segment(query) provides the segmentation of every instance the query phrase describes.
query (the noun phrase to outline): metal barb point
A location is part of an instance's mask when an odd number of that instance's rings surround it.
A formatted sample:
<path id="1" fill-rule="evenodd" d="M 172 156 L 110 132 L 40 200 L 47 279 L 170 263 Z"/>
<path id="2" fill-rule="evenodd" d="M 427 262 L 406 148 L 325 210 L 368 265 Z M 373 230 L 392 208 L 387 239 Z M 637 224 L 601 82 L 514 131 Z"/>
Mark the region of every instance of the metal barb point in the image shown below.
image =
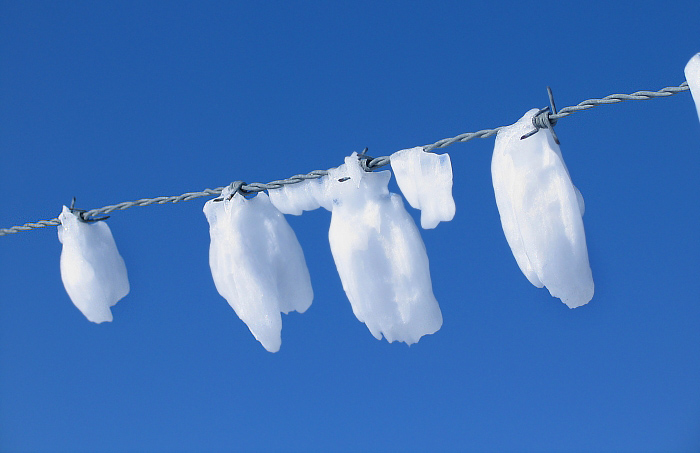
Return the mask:
<path id="1" fill-rule="evenodd" d="M 557 110 L 555 106 L 552 90 L 550 86 L 547 86 L 548 95 L 552 114 L 556 115 L 557 114 Z M 553 120 L 552 121 L 552 125 L 556 125 L 556 119 L 555 119 Z"/>

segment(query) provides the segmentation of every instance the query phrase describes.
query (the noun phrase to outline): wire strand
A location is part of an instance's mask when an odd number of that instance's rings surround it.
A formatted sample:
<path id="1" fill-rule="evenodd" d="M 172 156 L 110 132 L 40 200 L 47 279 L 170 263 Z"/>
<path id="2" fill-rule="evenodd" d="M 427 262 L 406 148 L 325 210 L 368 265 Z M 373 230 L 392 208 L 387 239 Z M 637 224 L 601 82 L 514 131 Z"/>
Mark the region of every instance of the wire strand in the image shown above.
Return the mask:
<path id="1" fill-rule="evenodd" d="M 585 100 L 576 105 L 562 108 L 555 114 L 548 115 L 550 120 L 557 120 L 578 112 L 599 106 L 618 103 L 629 100 L 646 100 L 671 96 L 690 89 L 686 81 L 678 86 L 666 87 L 656 91 L 639 91 L 629 94 L 612 94 L 604 97 Z M 123 210 L 137 206 L 149 206 L 155 204 L 176 203 L 214 195 L 220 195 L 225 186 L 212 189 L 208 188 L 198 192 L 190 192 L 175 196 L 165 196 L 128 201 L 95 209 L 85 211 L 85 217 L 91 217 L 102 214 L 108 214 L 117 210 Z M 315 170 L 306 174 L 300 174 L 284 179 L 272 181 L 268 183 L 248 183 L 240 186 L 245 192 L 254 193 L 266 190 L 281 188 L 285 185 L 294 184 L 309 179 L 317 179 L 328 174 L 328 170 Z M 475 132 L 464 133 L 451 138 L 442 139 L 432 144 L 423 146 L 424 150 L 428 152 L 447 147 L 457 143 L 463 143 L 476 138 L 487 138 L 496 134 L 506 125 L 490 129 L 486 129 Z M 0 236 L 41 228 L 60 225 L 58 217 L 53 219 L 27 223 L 0 230 Z M 390 155 L 371 159 L 367 166 L 371 169 L 382 167 L 390 163 Z"/>

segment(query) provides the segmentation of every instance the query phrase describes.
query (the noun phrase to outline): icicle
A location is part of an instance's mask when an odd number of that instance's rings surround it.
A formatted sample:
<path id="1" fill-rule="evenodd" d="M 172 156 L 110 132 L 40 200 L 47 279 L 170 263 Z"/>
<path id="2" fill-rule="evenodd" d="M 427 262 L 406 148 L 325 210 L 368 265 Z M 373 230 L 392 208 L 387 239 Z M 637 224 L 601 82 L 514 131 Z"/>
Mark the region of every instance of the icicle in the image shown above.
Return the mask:
<path id="1" fill-rule="evenodd" d="M 118 251 L 109 227 L 105 222 L 86 223 L 82 221 L 64 205 L 62 212 L 59 216 L 58 237 L 63 246 L 60 261 L 61 277 L 66 290 L 73 303 L 90 322 L 98 323 L 114 320 L 110 308 L 129 293 L 130 288 L 125 264 Z"/>
<path id="2" fill-rule="evenodd" d="M 700 53 L 698 53 L 690 59 L 685 68 L 685 76 L 693 98 L 695 103 L 699 118 L 700 120 Z"/>
<path id="3" fill-rule="evenodd" d="M 447 153 L 441 155 L 425 152 L 422 146 L 398 151 L 391 155 L 391 164 L 399 187 L 406 199 L 413 208 L 421 210 L 421 226 L 425 229 L 435 228 L 440 221 L 451 221 L 455 214 L 455 205 L 452 195 L 453 176 L 450 157 Z"/>
<path id="4" fill-rule="evenodd" d="M 210 226 L 210 266 L 214 282 L 220 295 L 225 298 L 239 317 L 248 327 L 256 339 L 270 352 L 277 352 L 281 345 L 281 334 L 282 324 L 280 312 L 285 313 L 292 311 L 305 312 L 312 302 L 313 294 L 308 270 L 301 247 L 293 231 L 281 213 L 271 204 L 267 195 L 261 192 L 249 200 L 237 193 L 230 200 L 231 191 L 229 187 L 222 193 L 223 201 L 208 200 L 203 209 Z"/>
<path id="5" fill-rule="evenodd" d="M 549 130 L 545 129 L 522 141 L 521 137 L 533 128 L 532 117 L 538 110 L 534 109 L 525 114 L 516 124 L 501 129 L 497 136 L 492 161 L 492 176 L 496 200 L 506 238 L 521 270 L 532 284 L 538 287 L 546 286 L 553 297 L 559 297 L 570 309 L 588 303 L 593 296 L 594 288 L 588 257 L 582 216 L 583 210 L 583 199 L 572 183 L 558 146 L 554 141 Z"/>
<path id="6" fill-rule="evenodd" d="M 383 334 L 389 342 L 402 341 L 410 344 L 417 342 L 423 335 L 435 333 L 442 326 L 442 315 L 438 304 L 433 294 L 427 252 L 414 221 L 406 211 L 400 196 L 388 193 L 388 183 L 391 175 L 389 171 L 366 173 L 360 166 L 357 156 L 354 152 L 340 167 L 331 170 L 327 178 L 327 195 L 332 212 L 329 239 L 332 253 L 345 291 L 357 318 L 366 325 L 374 337 L 381 340 Z"/>

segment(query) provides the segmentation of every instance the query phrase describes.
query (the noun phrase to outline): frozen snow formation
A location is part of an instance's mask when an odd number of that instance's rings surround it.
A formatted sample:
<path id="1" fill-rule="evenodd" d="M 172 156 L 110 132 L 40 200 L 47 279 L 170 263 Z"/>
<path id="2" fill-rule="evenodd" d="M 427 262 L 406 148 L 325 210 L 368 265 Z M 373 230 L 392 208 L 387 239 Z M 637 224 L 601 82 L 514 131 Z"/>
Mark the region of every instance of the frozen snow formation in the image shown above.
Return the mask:
<path id="1" fill-rule="evenodd" d="M 118 251 L 109 227 L 105 222 L 86 223 L 81 220 L 64 205 L 62 212 L 59 216 L 58 237 L 63 246 L 60 258 L 61 277 L 65 288 L 73 303 L 89 321 L 96 323 L 114 320 L 110 308 L 129 293 L 130 288 L 125 264 Z"/>
<path id="2" fill-rule="evenodd" d="M 518 122 L 499 131 L 496 139 L 492 162 L 492 176 L 496 200 L 506 238 L 519 267 L 531 283 L 537 287 L 546 286 L 553 297 L 558 297 L 572 309 L 585 304 L 593 298 L 594 285 L 589 264 L 583 221 L 583 199 L 573 185 L 559 148 L 547 128 L 522 141 L 520 137 L 533 129 L 532 118 L 538 109 L 533 109 L 526 113 Z"/>
<path id="3" fill-rule="evenodd" d="M 699 118 L 700 120 L 700 53 L 698 53 L 690 59 L 685 68 L 685 76 L 693 98 L 695 103 Z"/>
<path id="4" fill-rule="evenodd" d="M 280 211 L 285 214 L 299 215 L 304 211 L 308 211 L 318 209 L 328 199 L 325 195 L 327 178 L 320 178 L 318 179 L 308 179 L 298 183 L 285 185 L 279 189 L 272 189 L 268 190 L 270 202 Z M 326 205 L 325 207 L 330 210 L 330 206 Z"/>
<path id="5" fill-rule="evenodd" d="M 375 338 L 381 339 L 383 335 L 389 342 L 400 341 L 410 344 L 417 342 L 423 335 L 435 333 L 442 326 L 442 315 L 438 304 L 433 294 L 427 253 L 419 232 L 411 216 L 406 212 L 401 197 L 388 191 L 388 183 L 391 176 L 390 171 L 374 172 L 365 172 L 361 167 L 355 152 L 340 167 L 331 170 L 326 179 L 332 214 L 329 237 L 332 254 L 345 291 L 357 318 L 366 325 Z"/>
<path id="6" fill-rule="evenodd" d="M 230 200 L 231 190 L 228 186 L 222 193 L 223 201 L 208 200 L 203 209 L 210 226 L 211 238 L 209 260 L 215 286 L 258 341 L 270 352 L 277 352 L 281 345 L 282 313 L 293 311 L 304 313 L 312 303 L 313 295 L 309 273 L 301 247 L 296 236 L 284 217 L 271 203 L 266 193 L 258 193 L 253 199 L 248 199 L 237 193 Z"/>
<path id="7" fill-rule="evenodd" d="M 391 155 L 391 164 L 399 187 L 405 198 L 413 208 L 421 210 L 421 226 L 425 229 L 435 228 L 439 222 L 452 220 L 455 214 L 455 205 L 452 195 L 453 176 L 450 157 L 447 153 L 440 155 L 424 151 L 422 146 L 396 152 Z"/>

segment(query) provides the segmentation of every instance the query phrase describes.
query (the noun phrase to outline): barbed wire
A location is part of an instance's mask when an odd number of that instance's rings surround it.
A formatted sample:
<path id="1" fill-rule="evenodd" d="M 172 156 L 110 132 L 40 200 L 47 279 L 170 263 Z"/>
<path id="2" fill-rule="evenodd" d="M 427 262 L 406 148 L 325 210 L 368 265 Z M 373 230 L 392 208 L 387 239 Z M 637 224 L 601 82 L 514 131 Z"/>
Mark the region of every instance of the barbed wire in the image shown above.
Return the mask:
<path id="1" fill-rule="evenodd" d="M 578 112 L 598 106 L 618 103 L 629 100 L 646 100 L 671 96 L 690 89 L 686 81 L 678 86 L 666 87 L 656 91 L 639 91 L 629 94 L 613 94 L 600 98 L 587 99 L 574 106 L 565 107 L 554 113 L 545 113 L 553 125 L 557 120 Z M 190 192 L 175 196 L 164 196 L 124 202 L 82 212 L 80 217 L 87 218 L 102 214 L 108 214 L 117 210 L 123 210 L 137 206 L 149 206 L 155 204 L 176 203 L 184 201 L 188 201 L 207 196 L 220 195 L 226 186 L 211 189 L 207 188 L 198 192 Z M 328 174 L 328 170 L 315 170 L 306 174 L 298 174 L 285 179 L 277 180 L 266 183 L 244 183 L 238 185 L 243 193 L 255 193 L 266 190 L 277 189 L 290 184 L 295 184 L 308 179 L 317 179 Z M 451 138 L 442 139 L 432 144 L 423 146 L 424 150 L 428 152 L 447 147 L 457 143 L 463 143 L 476 138 L 487 138 L 496 134 L 506 125 L 490 129 L 486 129 L 475 132 L 464 133 Z M 0 230 L 0 236 L 51 226 L 57 226 L 61 224 L 57 217 L 53 219 L 27 223 Z M 368 158 L 363 162 L 367 171 L 382 167 L 390 163 L 390 155 L 376 158 Z"/>

